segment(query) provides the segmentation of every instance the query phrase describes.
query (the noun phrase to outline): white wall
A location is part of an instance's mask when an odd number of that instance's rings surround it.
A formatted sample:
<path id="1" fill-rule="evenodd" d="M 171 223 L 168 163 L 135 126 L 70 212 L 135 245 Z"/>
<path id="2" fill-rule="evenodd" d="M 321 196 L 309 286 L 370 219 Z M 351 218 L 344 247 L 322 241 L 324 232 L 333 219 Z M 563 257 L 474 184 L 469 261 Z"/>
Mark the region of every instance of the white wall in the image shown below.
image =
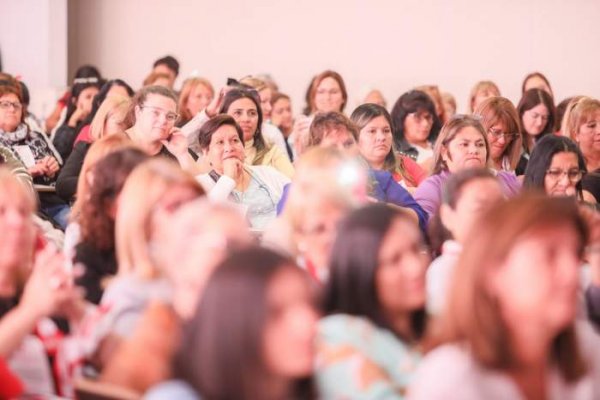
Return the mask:
<path id="1" fill-rule="evenodd" d="M 460 109 L 465 110 L 469 90 L 477 80 L 492 79 L 498 84 L 503 94 L 515 101 L 519 100 L 521 80 L 531 70 L 542 70 L 550 79 L 558 99 L 575 94 L 600 95 L 598 42 L 600 38 L 600 0 L 488 0 L 484 1 L 458 0 L 251 0 L 80 0 L 69 2 L 69 75 L 82 63 L 96 63 L 106 77 L 121 77 L 138 88 L 155 59 L 171 53 L 181 61 L 183 78 L 195 68 L 219 87 L 228 76 L 239 77 L 254 73 L 270 72 L 284 91 L 292 95 L 297 113 L 303 105 L 303 95 L 311 76 L 327 68 L 338 70 L 345 78 L 351 98 L 347 112 L 351 112 L 357 97 L 370 86 L 381 88 L 391 105 L 401 93 L 418 84 L 436 83 L 456 96 Z"/>
<path id="2" fill-rule="evenodd" d="M 31 93 L 31 108 L 40 114 L 46 114 L 51 102 L 55 102 L 57 89 L 65 85 L 67 74 L 67 0 L 0 0 L 0 50 L 2 54 L 3 71 L 19 76 L 28 86 Z"/>

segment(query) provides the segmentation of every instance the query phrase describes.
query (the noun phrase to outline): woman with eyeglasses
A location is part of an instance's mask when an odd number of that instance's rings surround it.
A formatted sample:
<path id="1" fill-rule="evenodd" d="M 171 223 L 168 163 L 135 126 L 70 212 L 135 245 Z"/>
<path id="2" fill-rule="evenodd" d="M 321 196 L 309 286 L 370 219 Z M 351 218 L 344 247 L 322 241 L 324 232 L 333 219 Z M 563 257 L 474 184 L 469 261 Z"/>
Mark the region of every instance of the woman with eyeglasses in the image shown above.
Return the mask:
<path id="1" fill-rule="evenodd" d="M 205 123 L 200 129 L 198 140 L 202 155 L 210 165 L 210 172 L 199 176 L 198 179 L 208 193 L 210 198 L 223 201 L 228 200 L 240 205 L 243 212 L 248 218 L 253 229 L 262 231 L 268 223 L 276 217 L 276 207 L 282 195 L 284 186 L 289 183 L 289 179 L 277 170 L 267 165 L 248 165 L 244 163 L 246 156 L 244 143 L 246 139 L 243 129 L 238 124 L 233 117 L 226 114 L 219 114 Z"/>
<path id="2" fill-rule="evenodd" d="M 524 93 L 517 107 L 518 112 L 523 132 L 523 152 L 516 169 L 516 175 L 523 175 L 525 171 L 531 153 L 537 142 L 545 135 L 554 132 L 555 122 L 555 108 L 553 98 L 546 91 L 539 89 L 530 89 Z"/>
<path id="3" fill-rule="evenodd" d="M 518 163 L 522 149 L 522 138 L 518 114 L 513 104 L 507 99 L 503 97 L 492 97 L 481 102 L 474 112 L 474 116 L 481 118 L 481 122 L 486 132 L 490 146 L 490 156 L 493 167 L 497 170 L 510 171 L 514 171 Z"/>
<path id="4" fill-rule="evenodd" d="M 44 185 L 46 191 L 40 192 L 39 197 L 42 211 L 51 218 L 64 229 L 67 225 L 70 209 L 67 203 L 55 193 L 53 189 L 62 163 L 61 157 L 45 134 L 31 130 L 24 120 L 26 113 L 23 104 L 22 91 L 16 80 L 9 76 L 0 80 L 0 144 L 10 149 L 25 166 L 32 177 L 34 184 Z"/>
<path id="5" fill-rule="evenodd" d="M 583 201 L 582 177 L 587 171 L 584 158 L 576 143 L 564 136 L 547 135 L 538 142 L 532 153 L 527 166 L 523 183 L 524 188 L 538 189 L 550 196 L 571 197 L 579 201 Z"/>
<path id="6" fill-rule="evenodd" d="M 163 156 L 177 161 L 182 168 L 191 172 L 197 172 L 197 165 L 188 150 L 186 137 L 182 134 L 180 129 L 174 126 L 179 117 L 177 98 L 174 92 L 166 87 L 158 86 L 146 86 L 139 91 L 132 100 L 132 107 L 128 117 L 135 121 L 134 125 L 124 133 L 134 142 L 151 156 Z"/>
<path id="7" fill-rule="evenodd" d="M 391 115 L 395 131 L 393 132 L 395 148 L 401 153 L 410 157 L 427 170 L 430 169 L 431 160 L 433 157 L 433 144 L 440 130 L 441 123 L 436 113 L 435 105 L 427 94 L 421 91 L 413 90 L 402 95 L 396 102 L 392 110 Z"/>
<path id="8" fill-rule="evenodd" d="M 414 199 L 431 217 L 438 212 L 442 199 L 442 189 L 452 174 L 466 169 L 477 168 L 491 168 L 491 159 L 488 137 L 479 119 L 469 115 L 455 115 L 444 125 L 435 143 L 433 165 L 433 174 L 419 185 L 414 195 Z M 520 193 L 521 185 L 514 173 L 510 172 L 493 170 L 501 185 L 503 194 L 508 198 Z"/>
<path id="9" fill-rule="evenodd" d="M 600 202 L 600 101 L 589 97 L 584 97 L 573 100 L 573 104 L 569 104 L 567 112 L 563 121 L 563 134 L 571 138 L 577 143 L 586 162 L 586 167 L 589 172 L 583 179 L 584 198 L 587 190 L 594 198 L 596 202 Z"/>

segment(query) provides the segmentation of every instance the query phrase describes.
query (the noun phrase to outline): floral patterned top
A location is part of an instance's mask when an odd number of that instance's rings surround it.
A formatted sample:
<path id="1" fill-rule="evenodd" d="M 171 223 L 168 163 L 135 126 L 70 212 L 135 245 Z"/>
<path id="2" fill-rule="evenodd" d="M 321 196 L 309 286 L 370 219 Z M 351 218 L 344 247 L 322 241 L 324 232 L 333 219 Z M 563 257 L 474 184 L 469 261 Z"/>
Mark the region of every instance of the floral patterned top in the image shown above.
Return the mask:
<path id="1" fill-rule="evenodd" d="M 404 399 L 409 385 L 422 356 L 419 350 L 404 343 L 390 331 L 376 326 L 366 318 L 342 314 L 327 316 L 319 321 L 317 344 L 316 379 L 321 399 Z"/>

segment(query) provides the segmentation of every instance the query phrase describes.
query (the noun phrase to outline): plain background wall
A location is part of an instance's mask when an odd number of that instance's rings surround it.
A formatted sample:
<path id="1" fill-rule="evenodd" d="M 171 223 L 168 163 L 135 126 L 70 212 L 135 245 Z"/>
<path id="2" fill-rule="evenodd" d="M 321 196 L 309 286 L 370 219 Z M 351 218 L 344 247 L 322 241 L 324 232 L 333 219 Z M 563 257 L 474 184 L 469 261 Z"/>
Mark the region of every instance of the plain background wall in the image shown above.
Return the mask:
<path id="1" fill-rule="evenodd" d="M 20 75 L 31 91 L 31 108 L 37 111 L 40 115 L 52 111 L 47 108 L 57 95 L 56 89 L 64 86 L 67 79 L 67 0 L 0 0 L 0 50 L 2 54 L 3 70 L 15 75 Z"/>
<path id="2" fill-rule="evenodd" d="M 196 70 L 219 88 L 228 76 L 237 77 L 268 71 L 278 82 L 282 91 L 292 95 L 295 112 L 299 112 L 304 103 L 304 93 L 311 77 L 326 68 L 338 70 L 346 80 L 350 97 L 346 112 L 350 112 L 370 87 L 382 89 L 390 107 L 400 94 L 417 85 L 434 83 L 455 95 L 460 110 L 465 111 L 469 91 L 477 80 L 494 79 L 505 96 L 516 102 L 519 98 L 522 78 L 530 71 L 539 70 L 546 74 L 552 83 L 557 99 L 576 94 L 600 95 L 598 42 L 600 38 L 600 0 L 478 0 L 380 0 L 364 1 L 342 0 L 218 0 L 68 0 L 68 74 L 70 78 L 77 66 L 86 63 L 95 63 L 106 77 L 121 77 L 137 88 L 148 73 L 154 60 L 166 54 L 175 55 L 181 62 L 181 79 Z M 17 8 L 24 3 L 60 6 L 67 0 L 1 0 L 0 17 L 4 23 L 6 6 Z M 10 49 L 4 49 L 4 35 L 22 34 L 24 25 L 13 22 L 0 29 L 5 70 L 9 67 Z M 33 39 L 19 39 L 19 46 L 27 48 L 22 55 L 27 61 L 37 59 L 39 54 Z M 54 62 L 61 64 L 61 53 L 35 66 L 38 74 L 47 74 Z"/>

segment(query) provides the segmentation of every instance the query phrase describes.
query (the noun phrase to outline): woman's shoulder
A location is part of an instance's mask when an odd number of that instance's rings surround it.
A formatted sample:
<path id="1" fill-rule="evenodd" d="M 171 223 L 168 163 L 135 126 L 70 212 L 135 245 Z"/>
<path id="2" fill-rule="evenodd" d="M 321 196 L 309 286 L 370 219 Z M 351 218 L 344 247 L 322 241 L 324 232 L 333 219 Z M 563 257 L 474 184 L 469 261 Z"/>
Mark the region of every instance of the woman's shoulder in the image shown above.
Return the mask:
<path id="1" fill-rule="evenodd" d="M 200 400 L 201 398 L 191 386 L 182 380 L 169 380 L 161 383 L 150 389 L 143 397 L 146 400 L 164 400 L 169 399 L 192 400 Z"/>

